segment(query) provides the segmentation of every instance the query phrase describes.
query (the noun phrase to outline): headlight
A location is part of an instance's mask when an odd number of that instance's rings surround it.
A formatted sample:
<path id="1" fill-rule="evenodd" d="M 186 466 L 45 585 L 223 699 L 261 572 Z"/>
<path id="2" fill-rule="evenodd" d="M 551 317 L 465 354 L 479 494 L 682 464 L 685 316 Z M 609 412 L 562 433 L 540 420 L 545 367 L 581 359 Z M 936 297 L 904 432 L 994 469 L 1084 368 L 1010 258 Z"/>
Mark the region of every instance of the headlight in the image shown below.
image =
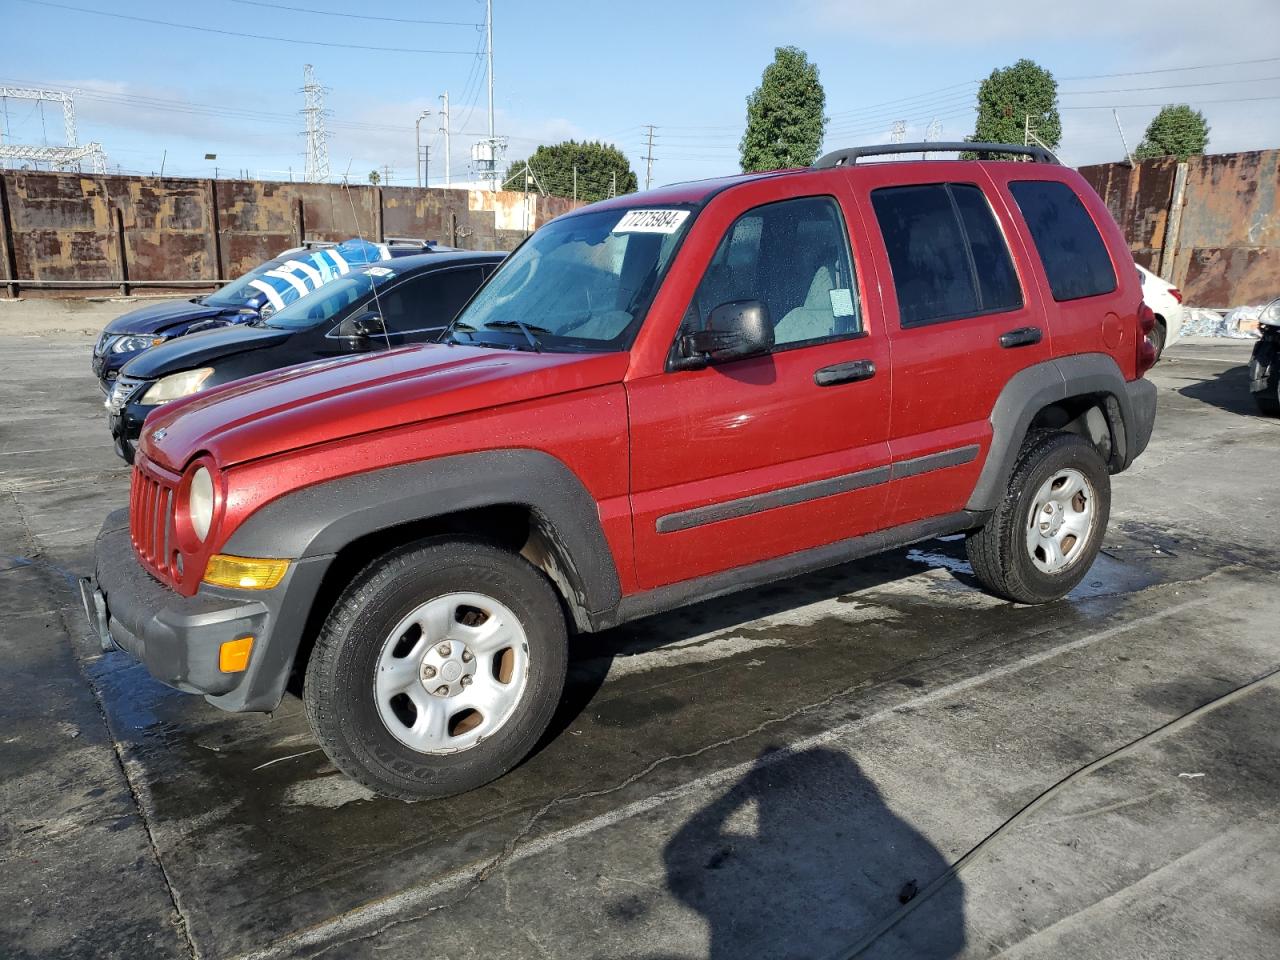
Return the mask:
<path id="1" fill-rule="evenodd" d="M 206 381 L 214 372 L 213 368 L 202 368 L 194 370 L 180 372 L 163 377 L 150 387 L 142 397 L 142 403 L 146 405 L 159 405 L 198 392 Z"/>
<path id="2" fill-rule="evenodd" d="M 197 538 L 202 542 L 207 538 L 212 519 L 214 506 L 214 493 L 212 476 L 205 467 L 199 466 L 192 475 L 187 500 L 191 527 Z"/>
<path id="3" fill-rule="evenodd" d="M 269 302 L 264 304 L 258 311 L 258 315 L 260 319 L 265 320 L 276 313 L 276 308 Z"/>
<path id="4" fill-rule="evenodd" d="M 1276 326 L 1280 326 L 1280 298 L 1278 298 L 1267 305 L 1261 312 L 1259 316 L 1259 323 L 1266 325 Z"/>
<path id="5" fill-rule="evenodd" d="M 164 337 L 159 337 L 132 335 L 126 335 L 118 338 L 111 346 L 110 352 L 117 354 L 136 352 L 164 342 Z"/>

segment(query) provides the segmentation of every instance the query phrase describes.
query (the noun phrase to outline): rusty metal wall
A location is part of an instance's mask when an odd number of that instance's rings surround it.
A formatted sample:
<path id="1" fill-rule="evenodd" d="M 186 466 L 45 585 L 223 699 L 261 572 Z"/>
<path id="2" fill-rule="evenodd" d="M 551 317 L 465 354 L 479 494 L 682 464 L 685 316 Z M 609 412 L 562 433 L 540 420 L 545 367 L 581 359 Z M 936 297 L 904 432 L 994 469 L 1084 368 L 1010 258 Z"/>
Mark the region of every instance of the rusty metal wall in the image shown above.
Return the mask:
<path id="1" fill-rule="evenodd" d="M 1186 163 L 1180 209 L 1176 186 L 1179 165 L 1171 158 L 1143 161 L 1131 168 L 1123 163 L 1083 167 L 1080 171 L 1102 197 L 1125 234 L 1136 261 L 1156 271 L 1181 289 L 1187 303 L 1198 306 L 1222 307 L 1266 302 L 1280 295 L 1280 209 L 1276 206 L 1280 183 L 1280 149 L 1193 157 Z"/>
<path id="2" fill-rule="evenodd" d="M 567 200 L 439 189 L 145 177 L 120 177 L 24 171 L 0 172 L 0 287 L 10 295 L 98 295 L 118 287 L 122 293 L 142 286 L 153 292 L 213 285 L 214 281 L 233 278 L 305 239 L 338 241 L 356 236 L 428 239 L 469 249 L 510 250 L 532 229 L 576 205 Z"/>

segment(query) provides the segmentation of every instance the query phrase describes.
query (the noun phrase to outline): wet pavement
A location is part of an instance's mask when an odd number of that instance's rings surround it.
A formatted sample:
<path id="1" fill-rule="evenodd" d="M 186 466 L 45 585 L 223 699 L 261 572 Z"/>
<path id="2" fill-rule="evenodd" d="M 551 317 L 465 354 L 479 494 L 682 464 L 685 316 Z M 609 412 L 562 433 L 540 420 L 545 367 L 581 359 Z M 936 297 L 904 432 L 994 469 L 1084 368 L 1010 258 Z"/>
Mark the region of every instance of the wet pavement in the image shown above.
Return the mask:
<path id="1" fill-rule="evenodd" d="M 295 698 L 272 716 L 231 716 L 153 682 L 122 654 L 101 655 L 89 637 L 70 578 L 90 569 L 93 538 L 103 515 L 126 501 L 128 472 L 112 455 L 83 337 L 3 337 L 0 392 L 19 415 L 0 430 L 0 647 L 11 667 L 0 679 L 4 821 L 0 826 L 0 955 L 7 957 L 819 957 L 1275 956 L 1280 950 L 1275 867 L 1280 850 L 1280 678 L 1275 536 L 1280 514 L 1270 498 L 1280 457 L 1280 423 L 1254 416 L 1244 374 L 1248 342 L 1179 344 L 1151 375 L 1160 388 L 1160 417 L 1151 449 L 1133 470 L 1115 479 L 1112 529 L 1098 563 L 1070 599 L 1041 609 L 1003 604 L 976 589 L 959 539 L 935 541 L 574 641 L 569 690 L 552 732 L 531 759 L 497 782 L 460 798 L 410 805 L 375 798 L 337 773 L 314 743 Z"/>

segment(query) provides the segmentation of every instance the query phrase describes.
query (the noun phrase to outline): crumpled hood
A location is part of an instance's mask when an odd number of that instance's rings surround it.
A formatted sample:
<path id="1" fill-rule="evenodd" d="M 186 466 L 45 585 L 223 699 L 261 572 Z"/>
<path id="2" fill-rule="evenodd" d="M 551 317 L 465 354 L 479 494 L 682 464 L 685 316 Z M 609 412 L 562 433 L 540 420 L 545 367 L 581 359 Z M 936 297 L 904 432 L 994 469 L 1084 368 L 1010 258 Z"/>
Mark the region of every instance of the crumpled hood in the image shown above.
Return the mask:
<path id="1" fill-rule="evenodd" d="M 148 334 L 163 333 L 175 326 L 185 325 L 224 313 L 233 313 L 237 311 L 205 306 L 188 300 L 155 302 L 128 312 L 112 320 L 105 328 L 105 332 L 113 334 Z"/>
<path id="2" fill-rule="evenodd" d="M 127 376 L 145 379 L 155 379 L 168 374 L 197 368 L 226 357 L 249 350 L 272 346 L 288 339 L 296 331 L 250 326 L 240 324 L 201 331 L 180 337 L 141 353 L 125 364 L 122 372 Z"/>
<path id="3" fill-rule="evenodd" d="M 141 436 L 140 449 L 145 456 L 173 470 L 181 470 L 197 453 L 208 452 L 224 467 L 296 449 L 399 426 L 621 381 L 630 363 L 626 352 L 602 354 L 550 353 L 429 344 L 364 355 L 312 362 L 228 383 L 163 406 L 148 417 Z"/>

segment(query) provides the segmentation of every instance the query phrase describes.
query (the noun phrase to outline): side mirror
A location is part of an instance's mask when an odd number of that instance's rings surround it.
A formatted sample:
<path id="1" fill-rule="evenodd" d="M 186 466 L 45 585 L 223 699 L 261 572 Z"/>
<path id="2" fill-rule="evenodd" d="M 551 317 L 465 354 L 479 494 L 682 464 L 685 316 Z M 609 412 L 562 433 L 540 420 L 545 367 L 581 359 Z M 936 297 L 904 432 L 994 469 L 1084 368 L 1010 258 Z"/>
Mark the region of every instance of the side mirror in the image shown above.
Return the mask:
<path id="1" fill-rule="evenodd" d="M 343 320 L 338 328 L 338 336 L 348 339 L 357 340 L 366 340 L 376 334 L 380 335 L 384 332 L 385 328 L 381 315 L 375 311 L 366 312 Z"/>
<path id="2" fill-rule="evenodd" d="M 767 306 L 760 300 L 739 300 L 721 304 L 711 311 L 705 329 L 686 333 L 678 340 L 678 354 L 673 363 L 673 369 L 697 369 L 707 365 L 727 362 L 768 352 L 774 345 L 773 329 Z"/>

